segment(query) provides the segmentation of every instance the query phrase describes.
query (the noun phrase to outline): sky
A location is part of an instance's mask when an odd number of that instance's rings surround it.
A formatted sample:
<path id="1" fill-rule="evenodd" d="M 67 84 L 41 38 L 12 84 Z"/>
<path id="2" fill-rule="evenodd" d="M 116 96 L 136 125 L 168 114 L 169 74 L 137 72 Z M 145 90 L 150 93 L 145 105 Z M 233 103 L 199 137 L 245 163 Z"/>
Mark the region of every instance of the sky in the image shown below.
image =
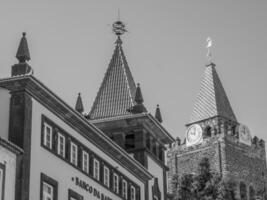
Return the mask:
<path id="1" fill-rule="evenodd" d="M 144 104 L 153 115 L 157 104 L 160 106 L 164 121 L 163 125 L 174 138 L 179 137 L 184 138 L 186 130 L 185 125 L 189 121 L 207 62 L 206 37 L 213 38 L 212 58 L 237 118 L 239 122 L 248 126 L 252 134 L 267 141 L 267 135 L 265 130 L 267 123 L 267 33 L 267 1 L 234 0 L 203 0 L 199 1 L 187 0 L 141 0 L 130 1 L 120 0 L 110 0 L 106 1 L 98 0 L 54 0 L 38 1 L 34 0 L 14 1 L 0 0 L 0 78 L 10 76 L 11 66 L 17 62 L 15 56 L 22 32 L 27 32 L 27 38 L 31 56 L 29 63 L 34 70 L 34 75 L 66 102 L 74 107 L 78 92 L 81 92 L 85 110 L 89 112 L 114 50 L 116 37 L 111 30 L 112 23 L 117 20 L 118 8 L 120 12 L 120 19 L 126 23 L 127 32 L 122 36 L 124 52 L 135 81 L 140 83 L 144 99 Z"/>

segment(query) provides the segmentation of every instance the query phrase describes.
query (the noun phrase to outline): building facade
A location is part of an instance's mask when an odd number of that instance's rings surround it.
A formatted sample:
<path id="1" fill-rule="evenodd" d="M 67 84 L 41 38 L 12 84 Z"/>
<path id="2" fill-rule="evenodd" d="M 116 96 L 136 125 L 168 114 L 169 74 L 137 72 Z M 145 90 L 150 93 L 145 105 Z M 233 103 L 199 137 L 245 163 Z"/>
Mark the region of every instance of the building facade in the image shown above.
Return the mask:
<path id="1" fill-rule="evenodd" d="M 0 137 L 0 200 L 10 199 L 11 200 L 15 200 L 16 187 L 18 187 L 16 179 L 17 180 L 18 180 L 20 175 L 19 171 L 21 164 L 21 156 L 23 152 L 20 148 L 4 139 Z"/>
<path id="2" fill-rule="evenodd" d="M 148 187 L 153 189 L 149 191 L 147 198 L 151 197 L 156 200 L 161 200 L 166 199 L 167 192 L 166 173 L 168 169 L 165 163 L 165 145 L 172 143 L 174 140 L 165 128 L 161 125 L 162 119 L 159 107 L 157 106 L 155 116 L 152 116 L 147 110 L 145 106 L 139 82 L 136 86 L 122 47 L 121 35 L 125 32 L 125 27 L 123 23 L 119 21 L 113 24 L 113 30 L 117 37 L 115 49 L 107 70 L 92 107 L 87 117 L 89 121 L 99 128 L 101 130 L 111 139 L 122 148 L 131 156 L 136 160 L 152 174 L 154 178 L 149 181 Z"/>
<path id="3" fill-rule="evenodd" d="M 233 179 L 237 184 L 237 195 L 242 200 L 257 195 L 262 196 L 266 189 L 266 165 L 265 142 L 255 136 L 253 139 L 248 128 L 237 120 L 216 70 L 215 64 L 211 63 L 205 67 L 204 76 L 200 90 L 198 94 L 190 121 L 186 126 L 187 130 L 184 142 L 177 138 L 175 143 L 172 144 L 168 150 L 167 155 L 168 165 L 170 169 L 168 176 L 168 192 L 172 193 L 174 190 L 172 183 L 172 179 L 175 174 L 179 176 L 186 174 L 197 173 L 198 165 L 201 159 L 204 157 L 208 158 L 211 165 L 211 169 L 219 174 L 225 179 Z"/>
<path id="4" fill-rule="evenodd" d="M 11 144 L 18 146 L 23 152 L 21 156 L 20 165 L 16 169 L 16 179 L 12 179 L 17 187 L 12 187 L 10 195 L 14 195 L 14 200 L 59 200 L 63 199 L 76 200 L 90 199 L 95 200 L 165 200 L 167 193 L 165 155 L 165 145 L 175 141 L 161 124 L 161 115 L 158 107 L 156 117 L 149 114 L 144 106 L 140 86 L 136 87 L 122 49 L 122 43 L 120 37 L 123 32 L 123 22 L 117 21 L 113 26 L 117 38 L 115 50 L 104 79 L 89 115 L 84 114 L 84 110 L 80 93 L 77 100 L 75 108 L 73 108 L 66 103 L 34 76 L 32 68 L 28 63 L 30 56 L 25 33 L 23 33 L 16 56 L 18 63 L 12 66 L 11 77 L 0 79 L 0 107 L 1 131 L 0 136 Z M 6 197 L 0 200 L 13 199 Z M 1 157 L 6 154 L 0 153 Z"/>

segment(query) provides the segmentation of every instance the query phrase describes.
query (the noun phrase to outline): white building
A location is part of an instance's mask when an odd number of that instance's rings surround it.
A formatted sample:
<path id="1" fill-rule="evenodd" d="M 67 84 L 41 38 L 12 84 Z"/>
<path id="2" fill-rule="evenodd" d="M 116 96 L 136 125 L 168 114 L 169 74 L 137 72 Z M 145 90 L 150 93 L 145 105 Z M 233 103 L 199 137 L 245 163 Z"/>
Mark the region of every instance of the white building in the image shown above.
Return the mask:
<path id="1" fill-rule="evenodd" d="M 20 175 L 16 180 L 16 187 L 9 187 L 12 191 L 7 193 L 15 196 L 15 200 L 61 200 L 65 199 L 78 200 L 86 199 L 99 200 L 150 200 L 154 199 L 161 200 L 166 199 L 166 170 L 164 154 L 164 145 L 174 140 L 160 124 L 160 112 L 157 108 L 157 119 L 143 109 L 143 104 L 135 98 L 135 102 L 131 102 L 128 114 L 112 116 L 93 117 L 93 111 L 90 112 L 89 119 L 82 114 L 83 110 L 82 101 L 79 95 L 75 110 L 67 104 L 35 77 L 29 64 L 30 56 L 25 34 L 24 32 L 16 56 L 20 63 L 12 65 L 12 76 L 4 79 L 0 79 L 0 109 L 1 137 L 13 143 L 23 149 L 23 154 L 21 158 L 21 164 L 16 173 Z M 119 35 L 116 48 L 119 54 L 114 53 L 113 58 L 120 58 L 126 63 L 121 47 Z M 132 85 L 136 92 L 135 96 L 141 95 L 141 90 Z M 115 63 L 113 67 L 122 67 Z M 127 71 L 128 75 L 121 78 L 132 76 Z M 7 197 L 3 200 L 13 199 Z M 93 105 L 97 105 L 98 99 Z M 111 106 L 107 103 L 106 107 Z"/>

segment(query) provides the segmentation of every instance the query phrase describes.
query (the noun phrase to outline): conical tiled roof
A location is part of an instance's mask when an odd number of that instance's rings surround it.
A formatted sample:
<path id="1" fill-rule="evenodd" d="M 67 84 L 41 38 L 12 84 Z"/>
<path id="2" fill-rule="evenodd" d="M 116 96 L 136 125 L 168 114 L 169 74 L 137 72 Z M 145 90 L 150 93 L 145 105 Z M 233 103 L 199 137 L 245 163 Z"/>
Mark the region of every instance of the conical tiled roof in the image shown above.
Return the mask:
<path id="1" fill-rule="evenodd" d="M 189 124 L 206 119 L 217 116 L 220 116 L 233 121 L 237 121 L 234 113 L 232 109 L 229 101 L 226 94 L 221 82 L 215 68 L 215 64 L 212 63 L 206 67 L 203 80 L 202 81 L 201 89 L 200 90 L 197 97 L 191 118 Z"/>
<path id="2" fill-rule="evenodd" d="M 111 60 L 104 78 L 97 95 L 91 110 L 89 114 L 90 119 L 97 119 L 118 116 L 128 115 L 130 114 L 127 110 L 135 104 L 134 101 L 136 86 L 131 73 L 122 49 L 122 42 L 119 35 L 118 37 L 115 49 Z"/>
<path id="3" fill-rule="evenodd" d="M 18 62 L 23 62 L 31 60 L 30 59 L 30 55 L 28 46 L 26 37 L 26 33 L 24 32 L 23 31 L 23 36 L 20 41 L 20 43 L 16 54 L 16 58 L 20 61 Z"/>

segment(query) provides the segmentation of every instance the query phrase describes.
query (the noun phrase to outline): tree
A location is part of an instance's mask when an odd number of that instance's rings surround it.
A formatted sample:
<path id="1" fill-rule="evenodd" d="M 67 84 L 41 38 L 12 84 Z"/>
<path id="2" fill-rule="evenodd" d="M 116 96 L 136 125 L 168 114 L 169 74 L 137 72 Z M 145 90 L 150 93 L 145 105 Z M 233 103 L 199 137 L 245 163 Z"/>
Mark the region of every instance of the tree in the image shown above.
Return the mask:
<path id="1" fill-rule="evenodd" d="M 212 172 L 210 168 L 210 164 L 208 158 L 204 158 L 199 162 L 198 169 L 198 174 L 184 174 L 180 177 L 177 175 L 174 176 L 173 181 L 173 186 L 175 189 L 175 200 L 225 200 L 223 199 L 232 200 L 236 200 L 235 193 L 236 185 L 234 181 L 230 180 L 223 180 L 219 174 Z"/>

